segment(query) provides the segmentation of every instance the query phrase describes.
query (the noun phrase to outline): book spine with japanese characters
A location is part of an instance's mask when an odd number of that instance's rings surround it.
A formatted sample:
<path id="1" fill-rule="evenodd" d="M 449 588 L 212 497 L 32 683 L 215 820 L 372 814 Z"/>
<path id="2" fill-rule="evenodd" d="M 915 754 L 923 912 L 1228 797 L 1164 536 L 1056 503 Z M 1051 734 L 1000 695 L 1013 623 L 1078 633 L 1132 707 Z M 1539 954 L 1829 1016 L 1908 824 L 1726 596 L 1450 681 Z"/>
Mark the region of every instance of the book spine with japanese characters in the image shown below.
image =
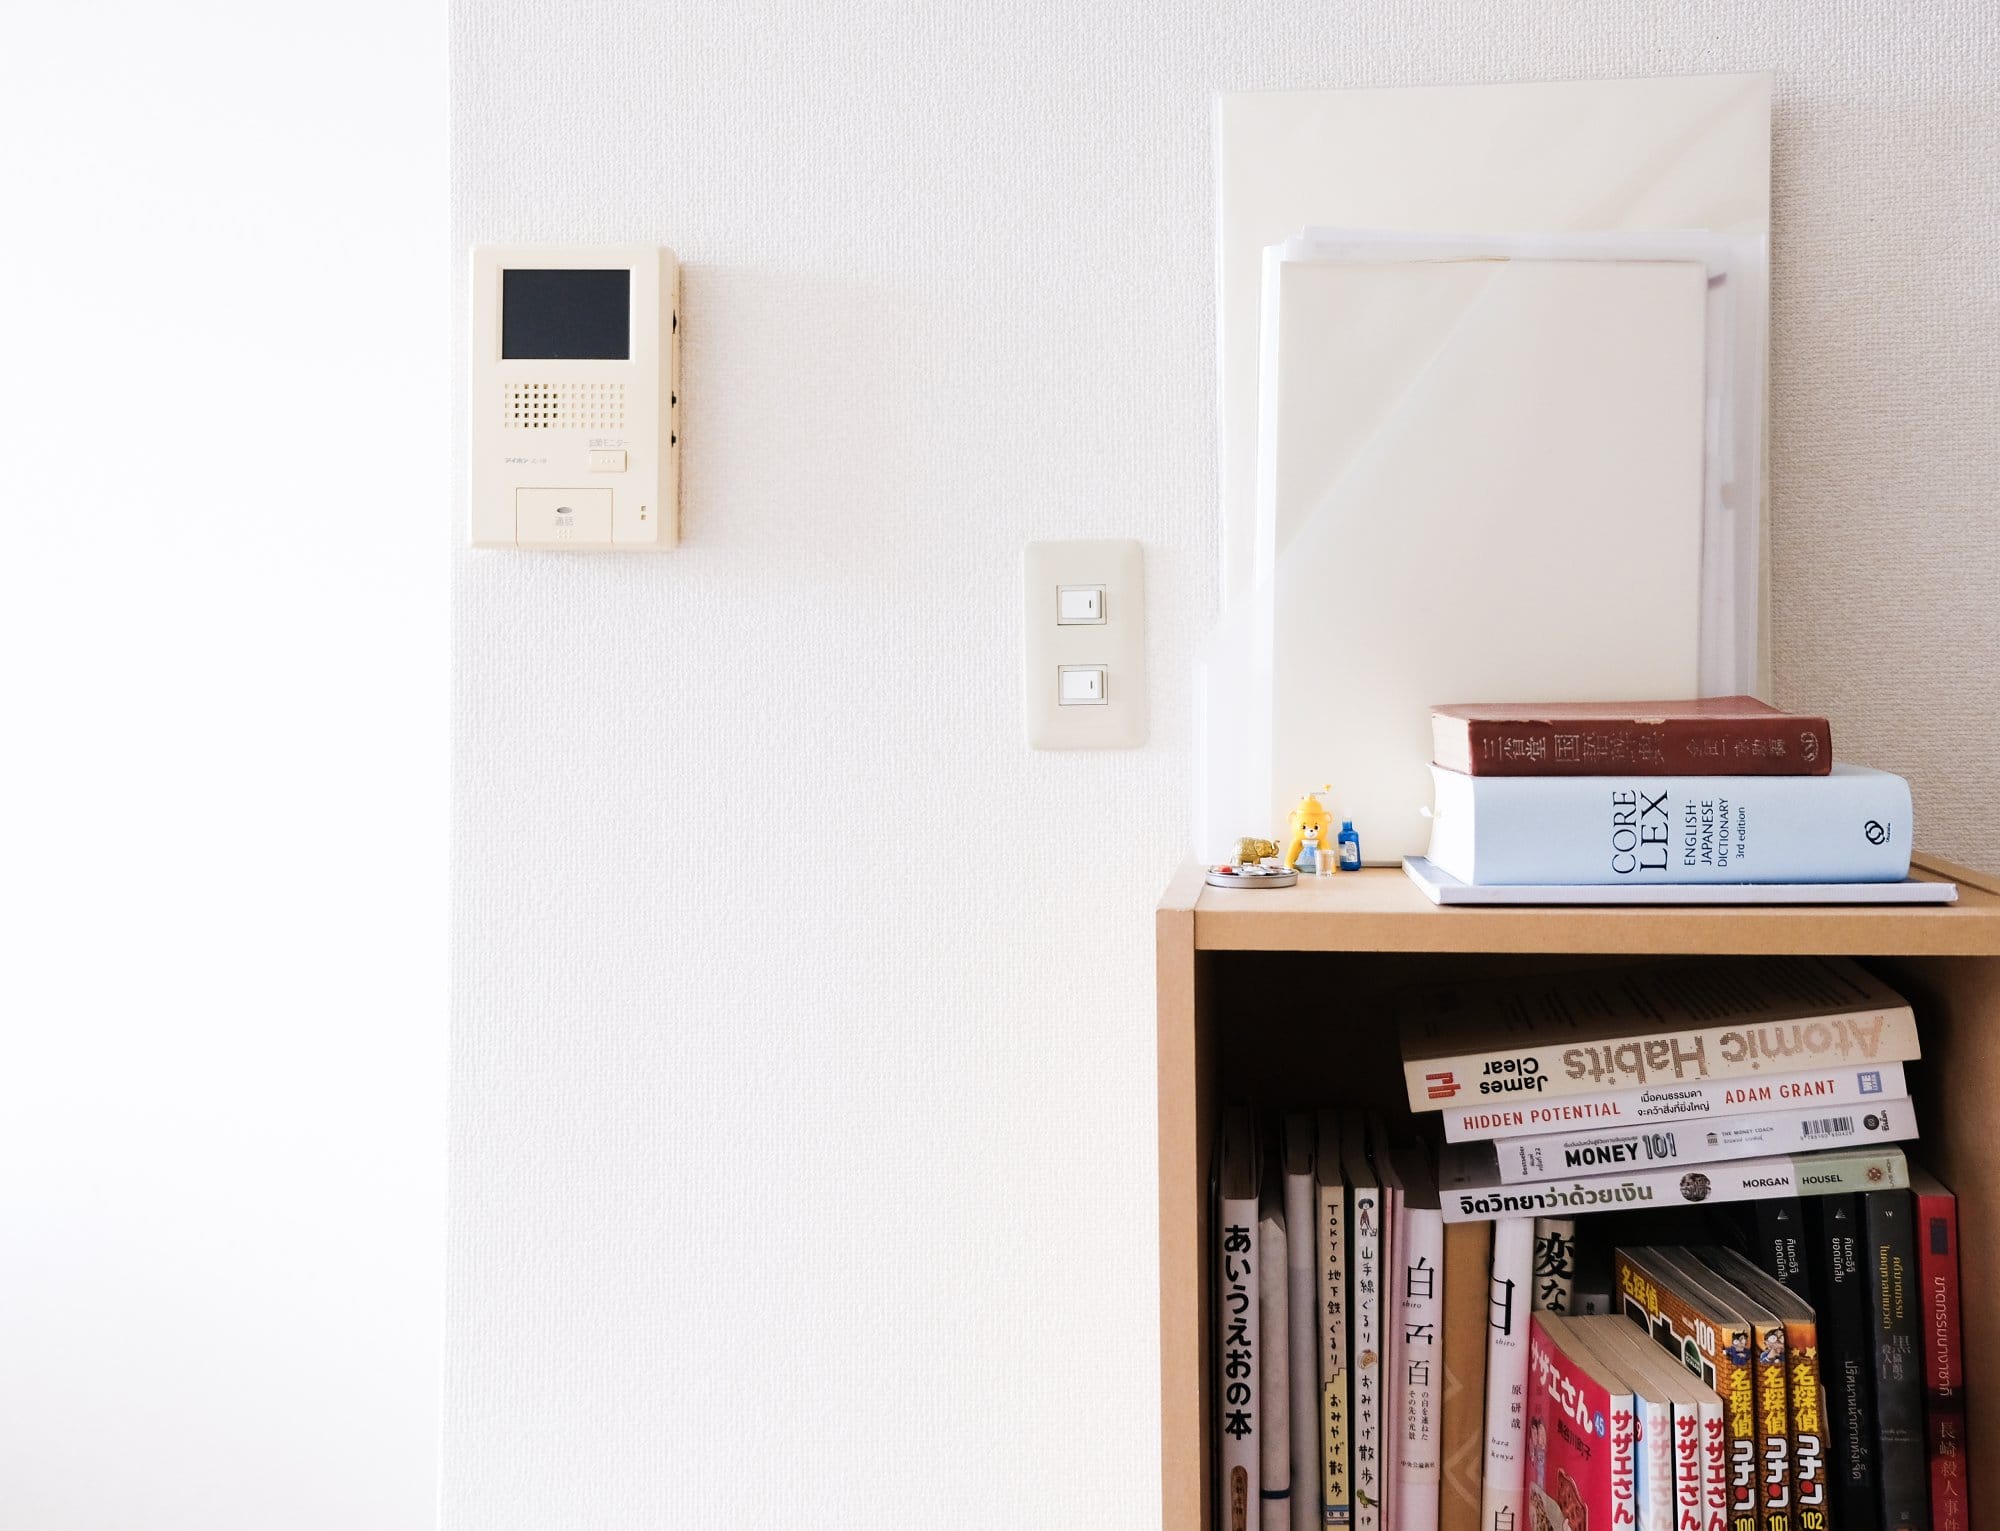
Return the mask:
<path id="1" fill-rule="evenodd" d="M 1318 1312 L 1320 1401 L 1321 1513 L 1323 1526 L 1345 1528 L 1351 1524 L 1350 1471 L 1350 1417 L 1348 1228 L 1348 1191 L 1342 1171 L 1339 1116 L 1322 1111 L 1318 1121 L 1316 1165 L 1316 1224 L 1318 1244 Z"/>
<path id="2" fill-rule="evenodd" d="M 1744 1080 L 1682 1082 L 1542 1100 L 1532 1099 L 1503 1105 L 1489 1102 L 1447 1106 L 1439 1115 L 1446 1140 L 1451 1143 L 1667 1124 L 1694 1118 L 1711 1127 L 1713 1119 L 1804 1108 L 1862 1107 L 1909 1096 L 1905 1072 L 1899 1061 L 1853 1068 L 1811 1069 Z"/>
<path id="3" fill-rule="evenodd" d="M 1922 1324 L 1932 1529 L 1936 1531 L 1967 1531 L 1969 1524 L 1966 1451 L 1966 1418 L 1960 1310 L 1960 1268 L 1955 1196 L 1927 1172 L 1915 1174 L 1917 1265 L 1923 1312 Z"/>
<path id="4" fill-rule="evenodd" d="M 1472 775 L 1561 777 L 1588 776 L 1635 769 L 1682 776 L 1824 775 L 1833 761 L 1828 720 L 1767 710 L 1717 718 L 1686 710 L 1665 714 L 1569 713 L 1538 717 L 1528 708 L 1511 717 L 1465 716 L 1442 709 L 1433 712 L 1434 756 L 1440 765 Z"/>
<path id="5" fill-rule="evenodd" d="M 1486 1450 L 1482 1425 L 1486 1390 L 1488 1300 L 1495 1224 L 1455 1224 L 1443 1229 L 1444 1264 L 1442 1278 L 1444 1383 L 1441 1404 L 1441 1441 L 1439 1531 L 1480 1531 L 1481 1472 Z"/>
<path id="6" fill-rule="evenodd" d="M 1313 1159 L 1316 1133 L 1311 1115 L 1292 1112 L 1283 1121 L 1284 1202 L 1287 1237 L 1287 1288 L 1289 1352 L 1289 1437 L 1290 1531 L 1316 1531 L 1321 1524 L 1320 1453 L 1319 1326 L 1317 1320 L 1317 1205 Z"/>
<path id="7" fill-rule="evenodd" d="M 1533 1224 L 1525 1220 L 1506 1220 L 1493 1225 L 1492 1261 L 1486 1310 L 1486 1398 L 1479 1531 L 1525 1531 L 1528 1523 L 1525 1496 L 1526 1473 L 1528 1330 L 1533 1303 Z"/>
<path id="8" fill-rule="evenodd" d="M 1261 1531 L 1290 1531 L 1291 1448 L 1288 1242 L 1281 1175 L 1273 1174 L 1267 1184 L 1260 1209 L 1259 1238 L 1259 1299 L 1261 1339 L 1260 1518 Z"/>
<path id="9" fill-rule="evenodd" d="M 1226 1113 L 1220 1153 L 1224 1183 L 1218 1194 L 1216 1222 L 1216 1363 L 1218 1370 L 1218 1428 L 1216 1525 L 1223 1531 L 1261 1531 L 1261 1391 L 1259 1202 L 1255 1187 L 1253 1146 L 1246 1112 Z M 1239 1155 L 1240 1179 L 1233 1195 L 1228 1182 L 1232 1153 Z"/>
<path id="10" fill-rule="evenodd" d="M 1531 1317 L 1529 1356 L 1529 1493 L 1531 1525 L 1631 1527 L 1637 1522 L 1637 1425 L 1631 1391 L 1609 1388 L 1565 1334 L 1570 1320 L 1539 1312 Z"/>
<path id="11" fill-rule="evenodd" d="M 1502 1184 L 1527 1183 L 1554 1175 L 1614 1173 L 1627 1169 L 1699 1164 L 1910 1140 L 1919 1135 L 1914 1111 L 1908 1101 L 1880 1101 L 1863 1110 L 1817 1107 L 1630 1128 L 1584 1129 L 1550 1135 L 1509 1138 L 1486 1145 Z"/>
<path id="12" fill-rule="evenodd" d="M 1623 1175 L 1578 1177 L 1511 1186 L 1467 1182 L 1455 1175 L 1443 1192 L 1443 1212 L 1447 1222 L 1496 1217 L 1572 1215 L 1578 1212 L 1717 1204 L 1774 1196 L 1819 1195 L 1881 1187 L 1908 1187 L 1906 1157 L 1894 1146 L 1708 1164 L 1698 1168 L 1645 1170 Z"/>
<path id="13" fill-rule="evenodd" d="M 1732 1344 L 1726 1330 L 1743 1327 L 1736 1316 L 1719 1310 L 1652 1251 L 1619 1249 L 1614 1253 L 1615 1277 L 1624 1312 L 1721 1398 L 1728 1464 L 1727 1531 L 1760 1531 L 1759 1465 L 1761 1446 L 1756 1409 L 1755 1376 L 1748 1344 Z"/>
<path id="14" fill-rule="evenodd" d="M 1348 1188 L 1350 1315 L 1349 1367 L 1352 1384 L 1350 1411 L 1352 1523 L 1359 1531 L 1381 1531 L 1381 1444 L 1383 1311 L 1385 1286 L 1382 1242 L 1383 1192 L 1367 1157 L 1362 1119 L 1350 1113 L 1342 1119 L 1343 1168 Z"/>
<path id="15" fill-rule="evenodd" d="M 1533 1306 L 1538 1311 L 1567 1314 L 1571 1309 L 1574 1292 L 1576 1234 L 1574 1218 L 1566 1217 L 1538 1217 L 1533 1220 L 1534 1239 L 1533 1252 L 1534 1275 Z"/>
<path id="16" fill-rule="evenodd" d="M 1874 1406 L 1881 1527 L 1886 1531 L 1916 1531 L 1928 1525 L 1928 1450 L 1925 1425 L 1923 1363 L 1919 1349 L 1913 1199 L 1905 1190 L 1870 1191 L 1862 1195 L 1863 1267 L 1873 1359 Z"/>
<path id="17" fill-rule="evenodd" d="M 1369 1144 L 1382 1186 L 1381 1278 L 1381 1357 L 1379 1471 L 1380 1492 L 1379 1509 L 1383 1531 L 1398 1531 L 1397 1508 L 1400 1495 L 1405 1385 L 1402 1364 L 1404 1327 L 1401 1321 L 1401 1241 L 1405 1236 L 1402 1189 L 1378 1119 L 1371 1123 Z"/>
<path id="18" fill-rule="evenodd" d="M 1874 1525 L 1879 1516 L 1877 1458 L 1873 1416 L 1873 1330 L 1869 1318 L 1859 1196 L 1838 1194 L 1806 1205 L 1808 1225 L 1817 1229 L 1812 1250 L 1818 1285 L 1822 1368 L 1828 1407 L 1831 1499 L 1837 1521 L 1845 1531 Z"/>
<path id="19" fill-rule="evenodd" d="M 1400 1336 L 1400 1436 L 1395 1503 L 1397 1531 L 1438 1531 L 1441 1493 L 1441 1418 L 1444 1377 L 1442 1336 L 1444 1316 L 1444 1228 L 1430 1171 L 1420 1151 L 1398 1154 L 1398 1174 L 1402 1183 L 1396 1250 Z"/>

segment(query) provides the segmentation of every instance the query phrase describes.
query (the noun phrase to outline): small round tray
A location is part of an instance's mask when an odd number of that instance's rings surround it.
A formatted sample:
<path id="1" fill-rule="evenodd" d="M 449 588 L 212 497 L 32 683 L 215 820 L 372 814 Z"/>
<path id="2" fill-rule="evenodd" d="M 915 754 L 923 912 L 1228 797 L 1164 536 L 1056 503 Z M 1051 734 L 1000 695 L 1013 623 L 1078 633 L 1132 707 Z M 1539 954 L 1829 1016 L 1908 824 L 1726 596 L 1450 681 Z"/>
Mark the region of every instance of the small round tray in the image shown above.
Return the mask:
<path id="1" fill-rule="evenodd" d="M 1254 874 L 1221 871 L 1210 869 L 1205 874 L 1206 884 L 1224 888 L 1281 888 L 1294 886 L 1299 878 L 1295 871 L 1270 872 Z"/>

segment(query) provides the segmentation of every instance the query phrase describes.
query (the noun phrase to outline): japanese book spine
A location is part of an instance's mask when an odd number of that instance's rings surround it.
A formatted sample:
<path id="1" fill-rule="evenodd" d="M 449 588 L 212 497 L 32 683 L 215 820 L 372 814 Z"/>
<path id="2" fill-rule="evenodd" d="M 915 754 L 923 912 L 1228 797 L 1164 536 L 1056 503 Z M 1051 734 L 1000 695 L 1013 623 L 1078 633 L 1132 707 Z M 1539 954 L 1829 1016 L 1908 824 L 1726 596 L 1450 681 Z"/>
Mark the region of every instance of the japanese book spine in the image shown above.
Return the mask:
<path id="1" fill-rule="evenodd" d="M 1500 1105 L 1489 1103 L 1449 1106 L 1440 1113 L 1445 1140 L 1454 1143 L 1676 1123 L 1690 1119 L 1703 1128 L 1740 1115 L 1804 1108 L 1866 1107 L 1887 1100 L 1908 1099 L 1907 1081 L 1902 1063 L 1890 1062 L 1863 1067 L 1813 1070 L 1741 1080 L 1688 1082 Z"/>
<path id="2" fill-rule="evenodd" d="M 1534 1221 L 1534 1277 L 1533 1306 L 1538 1311 L 1566 1314 L 1570 1311 L 1574 1290 L 1576 1239 L 1574 1218 L 1566 1217 L 1537 1217 Z"/>
<path id="3" fill-rule="evenodd" d="M 1642 1381 L 1653 1385 L 1670 1403 L 1668 1484 L 1671 1498 L 1669 1523 L 1675 1531 L 1725 1531 L 1727 1504 L 1727 1466 L 1721 1398 L 1701 1384 L 1649 1336 L 1622 1316 L 1612 1316 L 1592 1326 L 1592 1338 L 1633 1362 L 1631 1380 L 1637 1389 Z"/>
<path id="4" fill-rule="evenodd" d="M 1680 778 L 1621 774 L 1573 778 L 1468 776 L 1433 766 L 1434 809 L 1428 859 L 1465 883 L 1491 885 L 1620 885 L 1904 881 L 1909 871 L 1913 799 L 1902 776 L 1837 763 L 1825 776 Z"/>
<path id="5" fill-rule="evenodd" d="M 1216 1300 L 1219 1378 L 1219 1437 L 1216 1521 L 1222 1531 L 1258 1531 L 1261 1526 L 1261 1375 L 1259 1209 L 1255 1163 L 1254 1126 L 1245 1110 L 1226 1111 L 1219 1135 L 1218 1170 Z"/>
<path id="6" fill-rule="evenodd" d="M 1563 1338 L 1569 1319 L 1538 1313 L 1531 1316 L 1529 1346 L 1529 1525 L 1624 1528 L 1636 1525 L 1636 1423 L 1631 1392 L 1609 1388 Z"/>
<path id="7" fill-rule="evenodd" d="M 1402 1183 L 1397 1242 L 1400 1378 L 1399 1456 L 1395 1502 L 1397 1531 L 1439 1531 L 1441 1491 L 1441 1422 L 1444 1375 L 1442 1336 L 1444 1317 L 1444 1225 L 1438 1209 L 1432 1175 L 1420 1150 L 1397 1155 L 1398 1175 Z"/>
<path id="8" fill-rule="evenodd" d="M 1671 776 L 1824 775 L 1832 762 L 1830 726 L 1826 718 L 1784 713 L 1746 696 L 1691 702 L 1590 705 L 1448 706 L 1432 709 L 1434 757 L 1438 765 L 1475 775 L 1580 776 L 1635 769 Z"/>
<path id="9" fill-rule="evenodd" d="M 1281 1177 L 1274 1176 L 1267 1186 L 1260 1210 L 1259 1239 L 1259 1305 L 1262 1348 L 1260 1455 L 1260 1522 L 1262 1531 L 1290 1531 L 1290 1497 L 1289 1298 L 1288 1241 L 1284 1216 Z"/>
<path id="10" fill-rule="evenodd" d="M 1443 1228 L 1443 1353 L 1444 1383 L 1441 1407 L 1441 1473 L 1438 1531 L 1480 1531 L 1481 1471 L 1485 1453 L 1482 1413 L 1486 1394 L 1488 1300 L 1495 1224 L 1467 1223 Z"/>
<path id="11" fill-rule="evenodd" d="M 1366 1154 L 1362 1119 L 1349 1114 L 1342 1121 L 1342 1162 L 1348 1189 L 1351 1336 L 1349 1348 L 1352 1391 L 1349 1412 L 1352 1461 L 1350 1476 L 1354 1526 L 1360 1531 L 1381 1531 L 1381 1454 L 1383 1270 L 1383 1193 Z"/>
<path id="12" fill-rule="evenodd" d="M 1492 1263 L 1487 1302 L 1485 1444 L 1480 1506 L 1480 1531 L 1523 1531 L 1528 1525 L 1525 1500 L 1526 1466 L 1528 1330 L 1533 1303 L 1533 1225 L 1525 1220 L 1508 1220 L 1494 1224 Z"/>
<path id="13" fill-rule="evenodd" d="M 1928 1454 L 1925 1429 L 1923 1365 L 1918 1343 L 1918 1318 L 1915 1285 L 1914 1201 L 1906 1191 L 1874 1191 L 1862 1196 L 1864 1283 L 1869 1302 L 1881 1526 L 1884 1531 L 1913 1531 L 1927 1525 Z"/>
<path id="14" fill-rule="evenodd" d="M 1316 1322 L 1316 1204 L 1313 1159 L 1315 1133 L 1312 1116 L 1295 1112 L 1284 1119 L 1284 1194 L 1287 1247 L 1289 1367 L 1289 1435 L 1290 1531 L 1315 1531 L 1322 1519 L 1320 1468 L 1319 1328 Z"/>
<path id="15" fill-rule="evenodd" d="M 1836 1523 L 1829 1493 L 1826 1447 L 1826 1429 L 1817 1318 L 1808 1303 L 1748 1259 L 1732 1250 L 1705 1246 L 1693 1253 L 1703 1264 L 1777 1316 L 1783 1325 L 1785 1431 L 1788 1437 L 1789 1524 L 1798 1531 L 1828 1531 Z M 1759 1392 L 1760 1414 L 1767 1408 L 1765 1396 Z"/>
<path id="16" fill-rule="evenodd" d="M 1913 1109 L 1908 1101 L 1883 1101 L 1862 1110 L 1817 1107 L 1637 1128 L 1583 1129 L 1567 1133 L 1511 1138 L 1488 1145 L 1500 1183 L 1525 1183 L 1555 1175 L 1613 1173 L 1624 1169 L 1718 1162 L 1913 1139 L 1919 1134 Z"/>
<path id="17" fill-rule="evenodd" d="M 1900 1149 L 1884 1148 L 1735 1161 L 1684 1169 L 1655 1169 L 1620 1176 L 1580 1177 L 1504 1187 L 1456 1175 L 1442 1191 L 1445 1221 L 1694 1205 L 1752 1200 L 1769 1196 L 1818 1195 L 1885 1187 L 1908 1187 L 1907 1163 Z"/>
<path id="18" fill-rule="evenodd" d="M 1340 1119 L 1336 1113 L 1319 1113 L 1316 1171 L 1321 1409 L 1320 1422 L 1322 1517 L 1325 1527 L 1346 1527 L 1351 1524 L 1350 1473 L 1350 1374 L 1348 1362 L 1349 1291 L 1347 1190 L 1341 1164 Z"/>
<path id="19" fill-rule="evenodd" d="M 1817 1229 L 1813 1254 L 1821 1292 L 1822 1374 L 1826 1384 L 1829 1424 L 1830 1483 L 1835 1517 L 1844 1531 L 1873 1526 L 1878 1517 L 1878 1456 L 1873 1424 L 1873 1345 L 1868 1306 L 1859 1196 L 1841 1195 L 1824 1198 L 1807 1208 L 1808 1222 Z"/>
<path id="20" fill-rule="evenodd" d="M 1774 959 L 1755 968 L 1686 961 L 1611 977 L 1576 973 L 1494 986 L 1484 995 L 1449 991 L 1429 1001 L 1414 997 L 1403 1030 L 1405 1083 L 1413 1112 L 1434 1111 L 1477 1099 L 1500 1108 L 1606 1092 L 1788 1075 L 1808 1070 L 1872 1069 L 1921 1056 L 1910 1005 L 1848 962 L 1830 959 Z"/>
<path id="21" fill-rule="evenodd" d="M 1916 1175 L 1916 1237 L 1918 1274 L 1922 1299 L 1931 1518 L 1932 1531 L 1967 1531 L 1969 1524 L 1966 1452 L 1966 1419 L 1960 1312 L 1960 1268 L 1955 1196 L 1929 1174 Z"/>
<path id="22" fill-rule="evenodd" d="M 1721 1312 L 1678 1279 L 1678 1274 L 1652 1251 L 1619 1249 L 1614 1253 L 1615 1275 L 1626 1316 L 1639 1324 L 1721 1399 L 1727 1455 L 1727 1531 L 1758 1531 L 1760 1498 L 1758 1466 L 1760 1451 L 1752 1361 L 1747 1345 L 1731 1345 L 1725 1331 L 1733 1322 L 1740 1331 L 1740 1320 Z"/>

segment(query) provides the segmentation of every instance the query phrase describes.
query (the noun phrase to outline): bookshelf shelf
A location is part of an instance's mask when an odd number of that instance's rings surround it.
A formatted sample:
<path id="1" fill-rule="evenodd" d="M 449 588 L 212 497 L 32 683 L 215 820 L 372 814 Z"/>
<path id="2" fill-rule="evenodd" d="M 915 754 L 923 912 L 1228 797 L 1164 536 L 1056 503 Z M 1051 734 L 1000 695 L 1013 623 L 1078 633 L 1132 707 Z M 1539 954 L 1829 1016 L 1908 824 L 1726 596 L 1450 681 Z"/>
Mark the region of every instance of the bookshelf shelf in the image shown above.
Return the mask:
<path id="1" fill-rule="evenodd" d="M 1960 902 L 1949 906 L 1752 908 L 1437 908 L 1396 868 L 1310 880 L 1280 891 L 1207 888 L 1198 863 L 1184 863 L 1162 897 L 1156 914 L 1163 1531 L 1212 1531 L 1208 1178 L 1220 1101 L 1240 1091 L 1267 1100 L 1319 1100 L 1405 1110 L 1395 1040 L 1373 1001 L 1388 990 L 1428 978 L 1584 959 L 1652 954 L 1847 954 L 1876 965 L 1917 1007 L 1926 1061 L 1912 1070 L 1923 1137 L 1918 1156 L 1959 1194 L 1962 1261 L 1968 1274 L 2000 1268 L 2000 1135 L 1993 1126 L 2000 1095 L 2000 880 L 1920 857 L 1917 875 L 1958 881 Z M 1963 1315 L 1968 1372 L 2000 1361 L 2000 1312 L 1969 1301 Z M 1969 1420 L 1971 1461 L 1989 1460 L 2000 1447 L 2000 1411 L 1982 1412 L 1975 1403 Z"/>

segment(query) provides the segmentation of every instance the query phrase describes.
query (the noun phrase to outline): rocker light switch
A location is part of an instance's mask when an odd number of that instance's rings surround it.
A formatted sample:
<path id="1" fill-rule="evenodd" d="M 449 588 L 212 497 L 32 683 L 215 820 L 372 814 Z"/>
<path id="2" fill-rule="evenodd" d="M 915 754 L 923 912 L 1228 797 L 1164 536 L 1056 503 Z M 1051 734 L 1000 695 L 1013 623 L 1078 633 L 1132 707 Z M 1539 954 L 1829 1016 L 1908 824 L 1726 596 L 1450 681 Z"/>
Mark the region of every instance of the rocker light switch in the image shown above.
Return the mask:
<path id="1" fill-rule="evenodd" d="M 1135 540 L 1032 542 L 1024 551 L 1024 719 L 1029 746 L 1036 749 L 1096 749 L 1137 747 L 1147 740 L 1147 719 L 1143 616 L 1143 554 Z"/>

